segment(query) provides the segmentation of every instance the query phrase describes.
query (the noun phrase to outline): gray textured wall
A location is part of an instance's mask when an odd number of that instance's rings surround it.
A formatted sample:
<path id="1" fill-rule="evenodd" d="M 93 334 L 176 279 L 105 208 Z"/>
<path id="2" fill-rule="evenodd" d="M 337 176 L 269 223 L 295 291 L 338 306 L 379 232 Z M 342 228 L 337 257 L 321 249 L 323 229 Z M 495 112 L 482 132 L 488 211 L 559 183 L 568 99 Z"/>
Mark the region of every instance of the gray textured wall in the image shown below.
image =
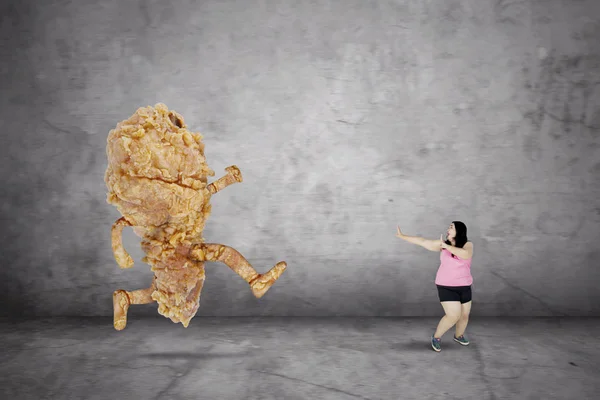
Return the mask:
<path id="1" fill-rule="evenodd" d="M 131 270 L 118 269 L 110 248 L 110 226 L 120 214 L 105 202 L 106 138 L 109 130 L 141 106 L 163 102 L 183 115 L 191 128 L 204 134 L 209 165 L 220 175 L 227 165 L 238 164 L 246 180 L 216 195 L 205 238 L 237 248 L 262 272 L 281 260 L 288 261 L 289 269 L 264 298 L 256 301 L 245 283 L 222 264 L 209 264 L 198 316 L 304 315 L 439 315 L 441 311 L 433 282 L 439 256 L 395 238 L 396 223 L 408 234 L 437 238 L 454 218 L 466 222 L 474 246 L 474 315 L 600 315 L 600 39 L 600 1 L 574 1 L 358 1 L 115 1 L 81 1 L 15 2 L 2 6 L 1 76 L 2 156 L 2 259 L 0 291 L 2 315 L 112 315 L 112 291 L 147 287 L 152 277 L 132 230 L 125 230 L 125 245 L 138 264 Z M 157 314 L 153 305 L 132 308 L 132 317 Z"/>

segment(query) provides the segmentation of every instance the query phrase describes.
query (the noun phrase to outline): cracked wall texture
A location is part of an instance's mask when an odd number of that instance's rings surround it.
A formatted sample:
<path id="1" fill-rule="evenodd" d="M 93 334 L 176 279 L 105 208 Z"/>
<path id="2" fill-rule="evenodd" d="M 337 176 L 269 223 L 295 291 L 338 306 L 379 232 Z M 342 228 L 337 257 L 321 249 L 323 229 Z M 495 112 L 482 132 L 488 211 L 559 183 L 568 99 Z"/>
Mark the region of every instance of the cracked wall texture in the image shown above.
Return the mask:
<path id="1" fill-rule="evenodd" d="M 3 124 L 1 213 L 2 259 L 0 295 L 2 315 L 111 315 L 113 290 L 147 288 L 152 278 L 133 232 L 125 230 L 124 244 L 137 262 L 132 270 L 119 270 L 110 251 L 110 225 L 121 215 L 105 202 L 106 138 L 109 130 L 141 106 L 163 102 L 183 115 L 191 129 L 204 134 L 208 161 L 219 177 L 227 165 L 238 164 L 245 180 L 212 198 L 213 212 L 204 234 L 208 241 L 234 246 L 262 273 L 282 259 L 290 268 L 263 299 L 255 300 L 245 282 L 222 264 L 209 263 L 198 316 L 389 316 L 440 315 L 441 309 L 433 282 L 439 256 L 395 238 L 397 223 L 407 234 L 438 238 L 454 218 L 465 222 L 475 247 L 473 315 L 600 315 L 600 244 L 600 3 L 594 0 L 562 1 L 358 1 L 129 1 L 86 1 L 4 2 L 1 7 L 0 108 Z M 155 304 L 132 308 L 131 316 L 156 315 Z"/>

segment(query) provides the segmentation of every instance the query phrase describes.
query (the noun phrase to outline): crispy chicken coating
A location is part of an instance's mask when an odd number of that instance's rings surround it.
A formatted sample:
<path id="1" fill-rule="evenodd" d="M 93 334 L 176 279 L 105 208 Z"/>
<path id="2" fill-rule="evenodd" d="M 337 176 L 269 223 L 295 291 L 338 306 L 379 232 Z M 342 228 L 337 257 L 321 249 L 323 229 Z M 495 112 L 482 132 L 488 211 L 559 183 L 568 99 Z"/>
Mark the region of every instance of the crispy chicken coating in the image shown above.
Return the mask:
<path id="1" fill-rule="evenodd" d="M 146 255 L 142 260 L 150 265 L 154 275 L 152 284 L 149 288 L 133 291 L 118 290 L 113 293 L 114 327 L 118 330 L 124 329 L 127 322 L 127 312 L 130 305 L 158 302 L 158 313 L 187 327 L 199 308 L 200 295 L 205 279 L 204 262 L 210 261 L 223 263 L 248 282 L 254 295 L 261 298 L 287 267 L 285 262 L 279 262 L 265 274 L 258 274 L 244 257 L 234 249 L 225 245 L 204 243 L 203 231 L 211 210 L 210 197 L 233 183 L 243 182 L 241 172 L 236 166 L 227 167 L 225 176 L 208 185 L 207 178 L 216 174 L 206 164 L 202 135 L 189 131 L 181 115 L 161 103 L 152 106 L 139 108 L 130 118 L 119 123 L 108 135 L 107 144 L 108 166 L 104 177 L 108 189 L 107 202 L 115 206 L 123 217 L 113 223 L 111 235 L 113 255 L 120 268 L 132 268 L 134 261 L 122 246 L 122 230 L 129 225 L 142 240 L 141 245 Z"/>

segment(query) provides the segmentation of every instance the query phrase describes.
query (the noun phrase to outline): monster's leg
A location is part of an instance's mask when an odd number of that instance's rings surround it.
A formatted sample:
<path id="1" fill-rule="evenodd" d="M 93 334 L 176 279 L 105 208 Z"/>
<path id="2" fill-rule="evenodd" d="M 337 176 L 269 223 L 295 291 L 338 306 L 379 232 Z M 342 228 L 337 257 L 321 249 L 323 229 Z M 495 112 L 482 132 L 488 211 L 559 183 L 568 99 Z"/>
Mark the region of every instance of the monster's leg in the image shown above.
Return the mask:
<path id="1" fill-rule="evenodd" d="M 120 268 L 130 268 L 133 266 L 134 262 L 130 255 L 126 251 L 123 246 L 122 241 L 122 231 L 125 226 L 131 226 L 131 224 L 123 217 L 116 221 L 112 226 L 111 233 L 111 238 L 113 254 L 116 261 Z"/>
<path id="2" fill-rule="evenodd" d="M 114 324 L 114 328 L 117 330 L 121 330 L 125 328 L 127 321 L 127 312 L 130 305 L 135 304 L 148 304 L 154 301 L 151 296 L 155 289 L 155 280 L 153 280 L 151 287 L 144 289 L 132 291 L 118 290 L 113 293 Z"/>
<path id="3" fill-rule="evenodd" d="M 242 177 L 241 172 L 237 166 L 233 165 L 226 168 L 227 174 L 207 186 L 212 195 L 222 190 L 228 186 L 232 184 L 242 182 Z"/>
<path id="4" fill-rule="evenodd" d="M 191 256 L 199 261 L 206 261 L 221 262 L 229 267 L 249 284 L 255 297 L 261 298 L 281 275 L 287 267 L 286 262 L 279 262 L 264 274 L 259 274 L 252 266 L 239 252 L 232 248 L 221 244 L 211 244 L 210 243 L 197 245 L 191 252 Z"/>

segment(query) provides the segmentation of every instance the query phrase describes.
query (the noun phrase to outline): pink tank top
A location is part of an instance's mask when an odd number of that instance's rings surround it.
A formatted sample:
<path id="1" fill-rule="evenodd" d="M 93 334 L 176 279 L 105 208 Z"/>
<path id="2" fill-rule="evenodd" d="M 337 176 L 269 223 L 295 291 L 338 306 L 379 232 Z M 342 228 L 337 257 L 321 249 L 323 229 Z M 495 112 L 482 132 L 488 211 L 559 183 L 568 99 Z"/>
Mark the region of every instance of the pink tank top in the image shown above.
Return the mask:
<path id="1" fill-rule="evenodd" d="M 446 249 L 442 249 L 440 253 L 440 259 L 441 263 L 436 275 L 435 284 L 443 286 L 470 286 L 473 282 L 473 278 L 471 274 L 471 259 L 453 258 L 452 253 Z"/>

